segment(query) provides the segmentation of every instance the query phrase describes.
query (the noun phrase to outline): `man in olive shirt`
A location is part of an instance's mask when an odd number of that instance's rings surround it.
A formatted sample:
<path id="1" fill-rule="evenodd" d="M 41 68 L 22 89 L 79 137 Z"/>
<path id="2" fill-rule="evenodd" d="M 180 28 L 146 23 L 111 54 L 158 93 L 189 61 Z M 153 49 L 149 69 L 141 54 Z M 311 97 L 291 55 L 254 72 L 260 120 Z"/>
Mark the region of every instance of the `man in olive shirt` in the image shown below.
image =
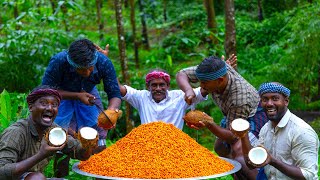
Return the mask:
<path id="1" fill-rule="evenodd" d="M 47 130 L 51 127 L 57 126 L 52 124 L 58 112 L 58 108 L 60 103 L 61 97 L 58 91 L 47 86 L 41 86 L 36 88 L 28 95 L 27 99 L 30 115 L 27 119 L 23 119 L 16 122 L 6 129 L 4 131 L 0 136 L 0 179 L 46 179 L 42 173 L 45 167 L 49 162 L 50 158 L 58 151 L 62 151 L 63 153 L 67 154 L 76 159 L 85 160 L 89 158 L 92 153 L 91 148 L 87 149 L 83 149 L 79 141 L 68 135 L 68 142 L 58 147 L 49 146 L 44 137 Z"/>

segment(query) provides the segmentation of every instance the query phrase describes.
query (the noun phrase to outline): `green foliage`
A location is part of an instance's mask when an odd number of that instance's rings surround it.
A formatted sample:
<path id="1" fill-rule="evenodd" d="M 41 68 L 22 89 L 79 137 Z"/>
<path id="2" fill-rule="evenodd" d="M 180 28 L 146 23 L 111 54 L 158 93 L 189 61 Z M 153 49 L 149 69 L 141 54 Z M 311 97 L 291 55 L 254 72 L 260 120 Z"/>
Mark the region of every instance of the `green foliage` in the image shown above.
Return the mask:
<path id="1" fill-rule="evenodd" d="M 27 105 L 25 102 L 25 95 L 23 94 L 11 94 L 6 91 L 4 89 L 0 95 L 0 133 L 6 128 L 18 119 L 27 117 L 28 114 Z"/>
<path id="2" fill-rule="evenodd" d="M 319 59 L 320 38 L 318 34 L 320 27 L 320 22 L 318 16 L 314 16 L 315 12 L 319 12 L 319 6 L 315 5 L 308 5 L 288 11 L 283 11 L 280 13 L 273 13 L 272 17 L 260 23 L 249 21 L 240 21 L 238 24 L 238 44 L 239 72 L 257 88 L 262 82 L 269 81 L 277 81 L 282 83 L 291 89 L 292 93 L 290 107 L 296 109 L 305 109 L 308 107 L 304 104 L 311 102 L 311 100 L 317 96 L 318 87 L 317 80 L 318 77 Z"/>
<path id="3" fill-rule="evenodd" d="M 51 56 L 60 51 L 67 48 L 72 41 L 80 37 L 87 37 L 104 48 L 106 44 L 110 44 L 110 51 L 109 56 L 115 66 L 120 82 L 123 82 L 119 60 L 119 53 L 113 1 L 103 1 L 102 18 L 104 25 L 104 38 L 100 40 L 96 18 L 96 6 L 95 1 L 84 1 L 76 0 L 58 1 L 54 10 L 49 1 L 9 1 L 5 0 L 2 4 L 3 11 L 0 11 L 0 69 L 2 73 L 0 77 L 0 92 L 4 88 L 11 93 L 1 92 L 1 120 L 0 133 L 3 128 L 2 124 L 9 124 L 20 118 L 27 116 L 28 110 L 25 100 L 25 94 L 12 93 L 18 92 L 26 93 L 40 83 L 41 78 Z M 287 1 L 263 0 L 263 10 L 265 21 L 257 22 L 257 1 L 235 0 L 237 44 L 238 72 L 257 88 L 264 81 L 279 81 L 291 89 L 290 109 L 319 110 L 319 100 L 312 102 L 317 96 L 318 89 L 317 78 L 318 78 L 320 41 L 319 36 L 319 5 L 317 1 L 312 2 L 291 0 Z M 138 89 L 145 89 L 145 76 L 148 71 L 155 68 L 166 69 L 172 78 L 171 89 L 178 88 L 174 78 L 177 71 L 183 68 L 199 64 L 203 58 L 209 55 L 221 56 L 224 52 L 224 24 L 223 1 L 215 0 L 216 19 L 218 26 L 216 35 L 207 29 L 207 18 L 202 1 L 182 0 L 180 1 L 167 1 L 167 22 L 163 17 L 163 1 L 144 1 L 151 48 L 150 50 L 145 50 L 139 47 L 140 69 L 135 68 L 131 27 L 129 18 L 130 14 L 129 8 L 123 10 L 128 62 L 131 86 Z M 212 151 L 215 138 L 207 129 L 198 131 L 185 127 L 183 131 Z M 211 98 L 199 104 L 196 108 L 207 113 L 213 117 L 217 124 L 223 116 L 220 110 L 214 104 Z M 107 137 L 115 141 L 126 134 L 125 116 L 118 121 L 117 128 L 109 133 Z M 141 40 L 141 32 L 140 14 L 136 13 L 137 41 Z M 130 116 L 135 122 L 136 126 L 140 124 L 138 112 L 134 109 Z M 107 97 L 99 84 L 103 105 L 108 105 Z M 87 179 L 82 176 L 71 172 L 68 179 Z M 213 37 L 217 38 L 219 43 L 215 46 L 207 44 Z M 18 5 L 18 17 L 13 17 L 15 4 Z M 233 179 L 230 176 L 222 179 Z M 121 108 L 125 110 L 123 102 Z M 6 116 L 2 114 L 4 108 Z M 138 3 L 136 9 L 138 13 Z M 2 104 L 6 105 L 2 109 Z"/>

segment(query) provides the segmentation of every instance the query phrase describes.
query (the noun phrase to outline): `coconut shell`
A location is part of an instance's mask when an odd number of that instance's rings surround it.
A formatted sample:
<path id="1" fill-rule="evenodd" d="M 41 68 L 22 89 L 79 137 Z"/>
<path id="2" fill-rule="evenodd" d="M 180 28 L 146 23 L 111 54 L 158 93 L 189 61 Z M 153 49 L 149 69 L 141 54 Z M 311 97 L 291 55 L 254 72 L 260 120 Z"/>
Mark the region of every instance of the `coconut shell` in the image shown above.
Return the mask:
<path id="1" fill-rule="evenodd" d="M 120 116 L 121 118 L 122 114 L 122 111 L 120 110 L 117 112 L 113 110 L 105 110 L 105 115 L 104 113 L 100 113 L 98 117 L 98 126 L 103 128 L 106 129 L 111 129 L 116 123 Z M 109 120 L 107 119 L 106 115 L 108 116 Z M 111 124 L 110 122 L 111 120 Z"/>
<path id="2" fill-rule="evenodd" d="M 81 129 L 80 129 L 77 134 L 78 137 L 77 137 L 80 142 L 81 142 L 82 148 L 87 149 L 92 148 L 97 146 L 97 143 L 99 138 L 99 134 L 97 133 L 96 137 L 93 139 L 87 139 L 82 136 L 80 132 Z"/>
<path id="3" fill-rule="evenodd" d="M 190 125 L 200 126 L 200 125 L 199 121 L 208 122 L 213 122 L 213 118 L 208 115 L 205 113 L 201 111 L 197 110 L 192 110 L 190 111 L 183 117 L 184 121 Z"/>
<path id="4" fill-rule="evenodd" d="M 258 147 L 253 148 L 249 151 L 248 156 L 250 160 L 253 165 L 258 167 L 265 163 L 267 161 L 268 155 L 267 150 L 263 147 L 258 146 Z M 261 156 L 259 157 L 255 157 L 258 159 L 258 161 L 253 158 L 256 158 L 253 156 Z M 266 153 L 264 155 L 260 154 L 262 153 Z M 257 151 L 260 151 L 258 154 Z M 254 162 L 257 161 L 258 163 Z M 266 155 L 265 157 L 263 156 Z M 255 151 L 257 152 L 254 152 Z M 258 162 L 259 161 L 261 162 Z"/>
<path id="5" fill-rule="evenodd" d="M 247 120 L 241 119 L 235 119 L 232 123 L 231 121 L 230 128 L 233 134 L 237 136 L 238 137 L 242 138 L 243 137 L 248 133 L 250 129 L 250 125 Z M 244 124 L 245 122 L 248 127 L 244 129 L 240 130 L 239 129 L 238 127 L 234 127 L 241 124 L 238 124 L 240 123 Z M 236 123 L 234 122 L 238 121 L 238 123 Z"/>
<path id="6" fill-rule="evenodd" d="M 49 146 L 58 147 L 59 147 L 67 143 L 68 139 L 68 136 L 67 135 L 68 135 L 65 129 L 61 128 L 66 134 L 66 141 L 62 144 L 60 145 L 55 145 L 50 142 L 49 137 L 50 131 L 55 128 L 58 128 L 56 127 L 51 127 L 46 130 L 48 131 L 46 131 L 44 136 L 46 141 L 47 141 Z"/>

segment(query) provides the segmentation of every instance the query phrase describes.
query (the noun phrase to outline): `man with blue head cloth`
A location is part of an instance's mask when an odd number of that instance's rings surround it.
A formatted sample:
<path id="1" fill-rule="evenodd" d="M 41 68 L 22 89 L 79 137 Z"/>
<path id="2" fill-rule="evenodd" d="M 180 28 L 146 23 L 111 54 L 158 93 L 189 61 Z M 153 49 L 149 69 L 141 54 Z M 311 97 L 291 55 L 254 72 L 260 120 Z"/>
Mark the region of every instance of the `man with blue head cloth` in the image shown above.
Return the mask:
<path id="1" fill-rule="evenodd" d="M 108 112 L 112 113 L 114 118 L 118 118 L 117 113 L 121 103 L 121 97 L 115 70 L 111 61 L 104 53 L 100 52 L 101 48 L 98 47 L 88 39 L 81 39 L 73 42 L 70 46 L 68 50 L 60 52 L 52 57 L 46 70 L 41 84 L 58 87 L 58 90 L 62 97 L 61 104 L 59 108 L 59 112 L 54 122 L 64 128 L 68 129 L 71 121 L 75 121 L 77 125 L 75 131 L 85 126 L 95 128 L 99 133 L 98 148 L 94 151 L 98 152 L 106 148 L 105 139 L 107 135 L 107 131 L 97 126 L 97 120 L 100 113 L 98 108 L 94 104 L 94 103 L 101 107 L 99 108 L 104 110 L 96 85 L 102 81 L 103 83 L 104 90 L 107 94 L 109 103 L 108 104 Z"/>
<path id="2" fill-rule="evenodd" d="M 254 165 L 249 159 L 247 155 L 251 147 L 248 142 L 248 136 L 241 137 L 243 151 L 246 156 L 246 163 L 253 168 L 261 168 L 257 179 L 264 177 L 268 179 L 277 179 L 286 180 L 297 179 L 318 180 L 318 162 L 319 140 L 317 135 L 310 125 L 300 118 L 290 112 L 288 108 L 290 92 L 290 90 L 281 84 L 276 82 L 268 82 L 261 85 L 259 89 L 259 94 L 261 98 L 261 104 L 269 120 L 262 128 L 259 135 L 259 141 L 252 146 L 263 146 L 268 152 L 268 157 L 264 164 L 258 165 Z"/>
<path id="3" fill-rule="evenodd" d="M 236 160 L 241 163 L 242 168 L 236 175 L 238 179 L 255 179 L 258 170 L 251 170 L 247 167 L 242 154 L 241 141 L 230 131 L 230 123 L 235 119 L 240 118 L 248 120 L 250 124 L 250 128 L 249 137 L 252 144 L 258 140 L 258 136 L 260 129 L 267 121 L 265 114 L 260 106 L 259 101 L 260 99 L 258 93 L 254 87 L 250 84 L 228 64 L 217 56 L 210 56 L 203 60 L 200 65 L 184 69 L 178 72 L 176 79 L 179 86 L 185 93 L 185 99 L 188 104 L 192 103 L 192 97 L 196 97 L 189 82 L 195 83 L 200 81 L 200 87 L 212 95 L 213 101 L 221 110 L 225 118 L 221 122 L 221 127 L 213 122 L 200 122 L 201 126 L 197 127 L 191 125 L 190 127 L 198 129 L 206 126 L 217 138 L 214 148 L 218 155 Z"/>

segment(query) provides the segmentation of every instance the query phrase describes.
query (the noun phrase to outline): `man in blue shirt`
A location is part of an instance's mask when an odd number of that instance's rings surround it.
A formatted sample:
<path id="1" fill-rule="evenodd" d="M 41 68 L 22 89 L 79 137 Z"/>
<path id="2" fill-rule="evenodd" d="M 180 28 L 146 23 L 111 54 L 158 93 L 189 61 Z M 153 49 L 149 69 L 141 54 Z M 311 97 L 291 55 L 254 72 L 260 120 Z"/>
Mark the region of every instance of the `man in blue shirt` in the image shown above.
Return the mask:
<path id="1" fill-rule="evenodd" d="M 99 133 L 99 139 L 98 143 L 100 151 L 105 148 L 105 140 L 107 133 L 107 131 L 97 126 L 97 118 L 100 112 L 96 106 L 92 104 L 92 99 L 102 110 L 103 107 L 96 85 L 103 81 L 104 89 L 108 97 L 108 109 L 118 112 L 118 110 L 121 104 L 121 98 L 120 91 L 114 67 L 111 61 L 107 56 L 100 52 L 101 48 L 97 49 L 96 45 L 88 39 L 81 39 L 73 42 L 70 46 L 68 50 L 60 52 L 52 57 L 46 70 L 41 84 L 57 87 L 63 99 L 59 108 L 58 114 L 54 122 L 64 128 L 68 129 L 71 120 L 75 121 L 77 125 L 75 131 L 85 126 L 97 129 Z"/>

